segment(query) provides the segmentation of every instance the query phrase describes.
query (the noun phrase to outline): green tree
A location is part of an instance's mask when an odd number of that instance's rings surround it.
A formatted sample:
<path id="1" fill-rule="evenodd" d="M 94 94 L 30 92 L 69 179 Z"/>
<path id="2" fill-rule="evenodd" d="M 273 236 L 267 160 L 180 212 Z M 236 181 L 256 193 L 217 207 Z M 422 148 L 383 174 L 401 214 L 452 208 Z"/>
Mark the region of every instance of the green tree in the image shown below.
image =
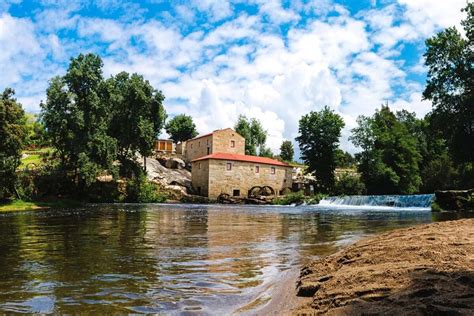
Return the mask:
<path id="1" fill-rule="evenodd" d="M 108 129 L 111 118 L 111 111 L 109 103 L 109 92 L 102 75 L 102 59 L 98 56 L 93 54 L 81 55 L 73 59 L 72 57 L 66 76 L 53 78 L 47 90 L 47 101 L 41 104 L 42 110 L 42 118 L 51 137 L 52 144 L 58 151 L 61 156 L 64 169 L 74 171 L 75 178 L 82 188 L 93 183 L 100 172 L 104 170 L 113 170 L 113 162 L 116 156 L 117 143 L 116 139 L 108 135 Z"/>
<path id="2" fill-rule="evenodd" d="M 25 127 L 26 129 L 25 146 L 33 148 L 47 146 L 47 133 L 44 125 L 39 116 L 36 114 L 25 113 L 26 123 Z"/>
<path id="3" fill-rule="evenodd" d="M 25 122 L 24 113 L 21 104 L 17 103 L 14 97 L 14 89 L 6 88 L 0 96 L 0 181 L 0 198 L 4 198 L 13 193 L 16 180 L 16 169 L 20 163 L 21 155 L 25 134 Z"/>
<path id="4" fill-rule="evenodd" d="M 259 150 L 259 156 L 262 157 L 273 158 L 274 156 L 274 155 L 270 148 L 263 146 L 261 146 Z"/>
<path id="5" fill-rule="evenodd" d="M 351 140 L 357 146 L 363 150 L 355 156 L 358 161 L 358 170 L 369 194 L 410 194 L 418 191 L 421 181 L 419 173 L 419 164 L 422 157 L 419 151 L 419 145 L 416 136 L 410 132 L 409 127 L 400 118 L 401 114 L 397 115 L 390 111 L 389 106 L 382 106 L 381 110 L 376 110 L 375 114 L 371 117 L 360 116 L 357 121 L 359 126 L 352 130 Z"/>
<path id="6" fill-rule="evenodd" d="M 280 156 L 284 161 L 291 162 L 293 161 L 294 153 L 294 148 L 292 142 L 288 140 L 286 140 L 282 142 L 280 149 Z"/>
<path id="7" fill-rule="evenodd" d="M 326 105 L 321 111 L 317 112 L 312 111 L 308 114 L 302 117 L 299 122 L 299 135 L 296 139 L 299 144 L 302 159 L 308 166 L 308 171 L 315 173 L 321 191 L 326 192 L 330 192 L 334 186 L 335 182 L 335 178 L 334 171 L 336 167 L 336 153 L 339 143 L 339 139 L 341 135 L 341 131 L 345 124 L 341 116 L 337 114 Z"/>
<path id="8" fill-rule="evenodd" d="M 122 166 L 128 166 L 126 160 L 135 161 L 137 152 L 144 157 L 149 156 L 152 152 L 155 140 L 163 128 L 166 117 L 166 113 L 163 105 L 164 97 L 162 93 L 151 86 L 151 84 L 140 75 L 136 74 L 130 75 L 124 71 L 107 80 L 109 91 L 111 114 L 111 118 L 108 133 L 116 140 L 117 144 L 118 157 L 122 163 Z"/>
<path id="9" fill-rule="evenodd" d="M 336 167 L 339 168 L 351 168 L 355 166 L 355 158 L 349 153 L 340 149 L 336 149 Z"/>
<path id="10" fill-rule="evenodd" d="M 198 135 L 195 124 L 194 123 L 192 117 L 184 114 L 181 114 L 176 116 L 167 123 L 165 128 L 167 133 L 169 134 L 171 139 L 176 143 L 182 142 L 193 138 Z"/>
<path id="11" fill-rule="evenodd" d="M 433 108 L 431 123 L 441 131 L 451 154 L 456 163 L 472 163 L 474 159 L 474 43 L 474 3 L 470 2 L 464 10 L 467 14 L 467 18 L 461 22 L 467 37 L 463 37 L 455 27 L 447 28 L 426 41 L 427 50 L 425 54 L 425 63 L 428 67 L 427 84 L 423 94 L 424 99 L 432 100 Z"/>
<path id="12" fill-rule="evenodd" d="M 257 155 L 257 149 L 265 144 L 267 136 L 267 131 L 264 130 L 259 120 L 254 118 L 250 119 L 242 115 L 240 115 L 237 122 L 234 127 L 235 131 L 245 138 L 245 153 L 248 155 Z"/>

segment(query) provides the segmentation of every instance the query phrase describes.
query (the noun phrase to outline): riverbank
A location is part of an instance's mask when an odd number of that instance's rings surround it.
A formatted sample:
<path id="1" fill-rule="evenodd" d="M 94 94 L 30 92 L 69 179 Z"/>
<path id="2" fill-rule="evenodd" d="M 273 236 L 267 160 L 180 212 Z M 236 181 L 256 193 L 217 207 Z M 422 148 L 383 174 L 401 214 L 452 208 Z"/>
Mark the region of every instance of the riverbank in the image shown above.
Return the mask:
<path id="1" fill-rule="evenodd" d="M 470 314 L 474 311 L 474 219 L 464 219 L 455 221 L 441 222 L 397 230 L 362 240 L 351 246 L 334 254 L 316 261 L 302 269 L 297 289 L 299 296 L 311 297 L 309 302 L 293 310 L 294 313 L 310 315 L 317 314 L 343 315 L 376 314 L 453 314 L 457 315 Z"/>
<path id="2" fill-rule="evenodd" d="M 37 201 L 32 202 L 20 200 L 13 200 L 0 203 L 0 213 L 3 212 L 28 211 L 33 210 L 41 210 L 53 208 L 77 207 L 85 204 L 75 200 L 63 199 L 57 199 L 59 200 Z"/>

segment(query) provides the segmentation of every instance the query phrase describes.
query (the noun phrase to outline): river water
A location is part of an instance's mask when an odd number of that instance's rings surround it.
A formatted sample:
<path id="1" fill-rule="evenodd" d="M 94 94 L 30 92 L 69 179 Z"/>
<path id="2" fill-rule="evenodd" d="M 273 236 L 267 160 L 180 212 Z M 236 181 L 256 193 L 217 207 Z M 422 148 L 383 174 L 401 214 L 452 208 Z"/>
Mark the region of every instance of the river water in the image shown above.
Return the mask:
<path id="1" fill-rule="evenodd" d="M 296 271 L 307 261 L 332 253 L 364 236 L 401 227 L 429 222 L 436 220 L 428 210 L 360 208 L 355 209 L 306 206 L 298 207 L 274 207 L 178 205 L 96 205 L 85 208 L 0 214 L 0 313 L 18 312 L 35 313 L 135 313 L 198 314 L 229 314 L 256 303 L 263 304 L 269 300 L 269 293 L 288 271 Z"/>

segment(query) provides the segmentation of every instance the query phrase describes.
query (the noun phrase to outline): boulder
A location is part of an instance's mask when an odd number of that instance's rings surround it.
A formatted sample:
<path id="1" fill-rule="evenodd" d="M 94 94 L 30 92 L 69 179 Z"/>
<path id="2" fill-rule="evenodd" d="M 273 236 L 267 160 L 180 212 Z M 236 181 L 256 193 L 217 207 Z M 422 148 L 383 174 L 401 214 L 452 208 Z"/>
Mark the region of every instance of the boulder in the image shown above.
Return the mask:
<path id="1" fill-rule="evenodd" d="M 165 165 L 166 168 L 171 169 L 184 169 L 186 165 L 184 161 L 182 159 L 173 157 L 166 160 Z"/>
<path id="2" fill-rule="evenodd" d="M 147 178 L 165 188 L 168 186 L 178 186 L 183 188 L 183 192 L 190 193 L 192 192 L 191 174 L 192 173 L 185 169 L 169 169 L 164 166 L 156 159 L 151 158 L 147 158 L 146 161 Z"/>

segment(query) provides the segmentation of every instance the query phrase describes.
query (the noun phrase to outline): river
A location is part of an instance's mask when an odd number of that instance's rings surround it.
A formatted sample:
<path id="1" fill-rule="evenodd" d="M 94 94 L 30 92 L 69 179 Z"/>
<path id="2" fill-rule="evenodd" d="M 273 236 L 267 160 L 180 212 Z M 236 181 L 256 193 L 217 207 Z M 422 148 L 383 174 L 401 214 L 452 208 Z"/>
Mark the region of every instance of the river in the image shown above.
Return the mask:
<path id="1" fill-rule="evenodd" d="M 96 314 L 115 313 L 216 314 L 221 315 L 243 310 L 252 314 L 252 308 L 270 302 L 272 290 L 286 277 L 294 278 L 289 284 L 293 289 L 297 270 L 308 260 L 333 253 L 342 247 L 368 235 L 401 227 L 437 221 L 427 209 L 359 208 L 355 209 L 306 206 L 296 207 L 263 207 L 210 205 L 123 205 L 93 205 L 78 209 L 51 210 L 0 214 L 0 313 L 20 312 L 33 313 L 92 313 Z"/>

